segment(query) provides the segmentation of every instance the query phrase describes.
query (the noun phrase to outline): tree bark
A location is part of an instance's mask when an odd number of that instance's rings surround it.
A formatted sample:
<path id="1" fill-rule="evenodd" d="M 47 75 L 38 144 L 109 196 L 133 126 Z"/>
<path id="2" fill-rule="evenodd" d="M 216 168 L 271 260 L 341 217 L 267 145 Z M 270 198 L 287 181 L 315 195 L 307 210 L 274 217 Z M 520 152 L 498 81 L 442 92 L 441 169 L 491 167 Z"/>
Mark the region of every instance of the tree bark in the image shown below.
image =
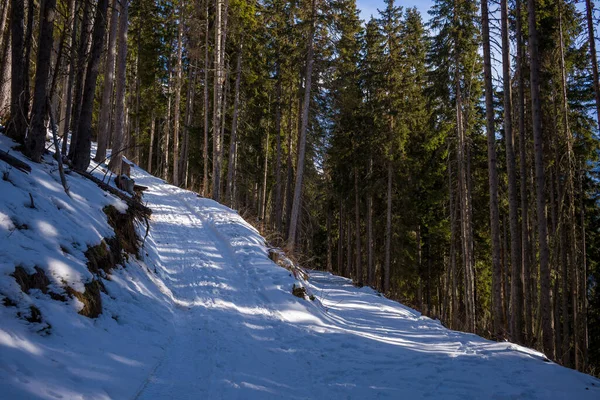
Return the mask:
<path id="1" fill-rule="evenodd" d="M 276 147 L 275 185 L 274 219 L 274 225 L 277 232 L 282 232 L 282 212 L 283 208 L 282 195 L 281 159 L 282 155 L 281 140 L 281 118 L 282 114 L 281 109 L 281 94 L 282 90 L 281 75 L 281 63 L 278 59 L 276 68 L 277 72 L 276 92 L 275 97 L 276 104 L 275 123 Z"/>
<path id="2" fill-rule="evenodd" d="M 241 43 L 238 49 L 238 53 L 236 71 L 236 77 L 234 98 L 234 102 L 230 143 L 230 147 L 228 161 L 228 170 L 226 194 L 226 200 L 231 204 L 233 204 L 233 197 L 232 199 L 233 189 L 234 161 L 236 156 L 237 148 L 237 132 L 239 108 L 240 90 L 241 78 L 242 56 L 242 51 L 243 47 Z"/>
<path id="3" fill-rule="evenodd" d="M 214 64 L 214 88 L 213 93 L 214 97 L 213 104 L 213 145 L 212 180 L 212 196 L 215 201 L 220 201 L 220 179 L 221 169 L 219 164 L 221 148 L 220 137 L 221 108 L 223 81 L 223 70 L 222 50 L 223 45 L 222 40 L 222 4 L 223 0 L 216 0 L 215 23 L 215 32 L 214 55 L 215 59 Z"/>
<path id="4" fill-rule="evenodd" d="M 147 168 L 147 172 L 151 174 L 152 174 L 153 151 L 155 132 L 155 115 L 153 110 L 151 116 L 150 137 L 149 152 Z"/>
<path id="5" fill-rule="evenodd" d="M 206 197 L 208 194 L 208 165 L 209 161 L 208 157 L 209 133 L 209 94 L 208 90 L 209 76 L 209 5 L 210 1 L 206 0 L 205 38 L 205 48 L 204 71 L 204 84 L 203 88 L 204 102 L 204 131 L 203 154 L 203 173 L 202 196 Z"/>
<path id="6" fill-rule="evenodd" d="M 521 264 L 524 299 L 525 329 L 525 333 L 527 341 L 531 340 L 533 333 L 533 309 L 531 293 L 535 286 L 531 283 L 530 263 L 531 251 L 529 239 L 529 221 L 528 182 L 526 150 L 525 105 L 524 90 L 525 83 L 523 61 L 524 56 L 522 28 L 522 8 L 521 1 L 517 0 L 515 5 L 516 11 L 516 39 L 517 43 L 516 66 L 518 77 L 518 117 L 520 177 L 521 219 Z"/>
<path id="7" fill-rule="evenodd" d="M 73 159 L 75 149 L 78 138 L 78 128 L 81 109 L 84 83 L 85 79 L 87 52 L 89 45 L 89 36 L 91 20 L 91 9 L 92 3 L 84 0 L 83 15 L 77 50 L 77 57 L 75 73 L 74 101 L 73 106 L 73 114 L 71 120 L 71 137 L 68 155 L 69 159 Z"/>
<path id="8" fill-rule="evenodd" d="M 112 98 L 114 83 L 117 30 L 119 17 L 117 5 L 119 4 L 119 0 L 113 0 L 110 23 L 110 28 L 108 40 L 106 62 L 104 74 L 104 85 L 102 99 L 102 103 L 100 109 L 100 115 L 98 123 L 98 139 L 96 156 L 94 160 L 101 163 L 106 157 L 106 152 L 108 143 L 110 128 L 110 117 L 112 109 Z"/>
<path id="9" fill-rule="evenodd" d="M 37 57 L 37 63 L 35 79 L 35 87 L 32 110 L 31 123 L 31 129 L 26 140 L 25 147 L 26 152 L 31 159 L 35 162 L 40 162 L 45 146 L 45 139 L 46 135 L 45 120 L 47 113 L 47 101 L 49 74 L 50 70 L 56 0 L 44 0 L 42 4 L 42 10 L 40 16 L 40 29 L 38 42 L 39 46 Z M 29 12 L 33 12 L 30 8 Z"/>
<path id="10" fill-rule="evenodd" d="M 126 72 L 127 50 L 128 14 L 129 0 L 122 0 L 120 10 L 118 33 L 119 38 L 117 58 L 116 85 L 115 110 L 115 118 L 113 139 L 111 159 L 109 165 L 110 170 L 117 174 L 121 174 L 123 152 L 127 141 L 125 130 L 126 104 Z"/>
<path id="11" fill-rule="evenodd" d="M 512 342 L 523 343 L 522 337 L 523 325 L 523 290 L 521 256 L 521 241 L 519 228 L 516 165 L 516 159 L 514 149 L 514 137 L 512 119 L 512 89 L 510 71 L 510 48 L 507 0 L 501 0 L 503 76 L 504 100 L 504 133 L 508 178 L 509 212 L 511 261 L 511 316 L 510 325 Z"/>
<path id="12" fill-rule="evenodd" d="M 94 97 L 96 90 L 96 83 L 99 70 L 99 63 L 102 51 L 105 32 L 108 0 L 99 0 L 97 7 L 92 42 L 90 58 L 87 68 L 81 110 L 77 132 L 78 138 L 73 159 L 73 167 L 78 170 L 85 171 L 89 165 L 90 161 L 91 139 L 92 134 L 91 129 Z"/>
<path id="13" fill-rule="evenodd" d="M 358 181 L 358 169 L 354 167 L 354 181 L 355 203 L 355 223 L 356 257 L 356 282 L 359 287 L 363 287 L 363 275 L 361 253 L 360 213 L 360 201 Z"/>
<path id="14" fill-rule="evenodd" d="M 20 143 L 24 143 L 27 124 L 27 119 L 25 99 L 25 81 L 25 73 L 24 69 L 25 65 L 23 54 L 24 48 L 24 4 L 23 0 L 11 0 L 10 26 L 11 30 L 11 102 L 10 120 L 7 131 L 8 136 Z"/>
<path id="15" fill-rule="evenodd" d="M 528 15 L 530 66 L 530 86 L 532 106 L 531 112 L 534 144 L 535 166 L 537 222 L 540 258 L 540 310 L 542 322 L 543 348 L 547 357 L 551 359 L 555 358 L 554 340 L 553 334 L 551 280 L 550 278 L 549 251 L 547 239 L 547 221 L 545 213 L 546 200 L 545 193 L 545 177 L 543 153 L 543 142 L 541 102 L 539 76 L 540 67 L 539 62 L 538 41 L 536 21 L 536 0 L 530 0 L 528 4 Z"/>
<path id="16" fill-rule="evenodd" d="M 180 7 L 178 26 L 177 56 L 176 57 L 177 61 L 175 71 L 176 78 L 175 91 L 173 125 L 173 173 L 172 178 L 174 186 L 179 186 L 179 161 L 180 111 L 182 79 L 183 34 L 183 18 L 182 7 Z"/>
<path id="17" fill-rule="evenodd" d="M 489 27 L 488 0 L 481 0 L 484 65 L 485 95 L 488 159 L 489 190 L 490 196 L 490 218 L 492 253 L 492 272 L 493 336 L 497 339 L 502 339 L 504 335 L 501 286 L 502 278 L 500 259 L 500 236 L 499 217 L 498 194 L 498 181 L 495 136 L 495 128 L 493 102 L 493 93 Z M 502 0 L 503 5 L 507 0 Z M 505 107 L 505 119 L 507 118 Z"/>
<path id="18" fill-rule="evenodd" d="M 600 131 L 600 82 L 596 49 L 596 45 L 594 32 L 593 11 L 593 4 L 591 0 L 586 0 L 586 17 L 588 32 L 588 42 L 590 50 L 590 54 L 592 70 L 593 83 L 595 98 L 598 128 Z"/>
<path id="19" fill-rule="evenodd" d="M 298 154 L 293 202 L 289 227 L 287 247 L 288 251 L 293 252 L 295 244 L 299 217 L 303 183 L 306 143 L 311 95 L 313 65 L 314 59 L 314 51 L 313 44 L 315 31 L 317 0 L 312 0 L 311 23 L 310 31 L 308 39 L 308 50 L 306 62 L 305 77 L 304 99 L 302 109 L 300 135 L 298 146 Z"/>
<path id="20" fill-rule="evenodd" d="M 372 287 L 375 285 L 375 275 L 373 253 L 373 199 L 370 189 L 367 196 L 367 264 L 367 284 Z M 372 174 L 372 169 L 373 161 L 370 157 L 369 164 L 369 176 L 373 175 Z"/>
<path id="21" fill-rule="evenodd" d="M 388 163 L 387 172 L 387 192 L 386 197 L 387 201 L 386 216 L 385 239 L 385 250 L 383 274 L 383 290 L 384 294 L 389 293 L 390 287 L 390 274 L 391 252 L 392 228 L 392 183 L 393 169 L 392 160 L 390 159 L 386 162 Z"/>
<path id="22" fill-rule="evenodd" d="M 65 86 L 63 89 L 63 96 L 64 116 L 61 120 L 61 127 L 60 131 L 62 135 L 62 146 L 61 153 L 63 157 L 67 155 L 68 136 L 71 124 L 73 91 L 75 76 L 77 53 L 77 39 L 78 23 L 79 19 L 77 15 L 80 8 L 80 2 L 76 0 L 71 9 L 71 16 L 72 20 L 71 27 L 71 34 L 69 44 L 71 49 L 70 54 L 70 59 L 68 63 L 68 75 L 65 80 Z M 61 107 L 61 115 L 63 112 L 63 107 Z"/>

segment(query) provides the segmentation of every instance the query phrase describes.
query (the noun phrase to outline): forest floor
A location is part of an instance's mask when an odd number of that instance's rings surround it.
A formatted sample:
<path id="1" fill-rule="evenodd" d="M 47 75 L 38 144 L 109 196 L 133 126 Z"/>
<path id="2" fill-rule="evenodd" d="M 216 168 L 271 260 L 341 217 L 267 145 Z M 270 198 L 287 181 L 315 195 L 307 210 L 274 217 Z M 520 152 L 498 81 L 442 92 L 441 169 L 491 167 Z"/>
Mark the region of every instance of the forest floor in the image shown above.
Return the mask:
<path id="1" fill-rule="evenodd" d="M 33 274 L 35 265 L 44 270 L 50 281 L 49 288 L 61 294 L 66 285 L 81 289 L 94 276 L 86 269 L 84 251 L 112 233 L 101 208 L 109 203 L 123 209 L 121 202 L 75 174 L 67 176 L 72 195 L 67 198 L 60 185 L 54 160 L 48 155 L 42 165 L 33 165 L 31 175 L 9 169 L 0 160 L 0 168 L 10 172 L 7 180 L 0 180 L 0 301 L 0 370 L 0 391 L 2 398 L 163 399 L 303 399 L 382 398 L 405 399 L 437 398 L 450 399 L 600 399 L 600 380 L 546 361 L 541 353 L 510 343 L 489 341 L 475 335 L 452 331 L 411 309 L 385 298 L 370 288 L 356 288 L 350 280 L 322 272 L 309 271 L 309 281 L 299 281 L 269 259 L 264 238 L 235 212 L 221 204 L 172 186 L 136 167 L 131 173 L 137 183 L 148 187 L 143 199 L 153 211 L 148 235 L 138 257 L 131 256 L 108 275 L 102 275 L 106 293 L 102 294 L 103 313 L 93 320 L 76 313 L 83 306 L 74 298 L 59 302 L 37 288 L 24 293 L 11 275 L 18 264 Z M 311 298 L 298 298 L 291 294 L 293 286 L 303 285 Z M 42 316 L 33 322 L 24 318 L 34 305 Z M 0 135 L 0 149 L 9 150 L 12 142 Z M 30 207 L 30 193 L 35 200 L 35 208 Z"/>

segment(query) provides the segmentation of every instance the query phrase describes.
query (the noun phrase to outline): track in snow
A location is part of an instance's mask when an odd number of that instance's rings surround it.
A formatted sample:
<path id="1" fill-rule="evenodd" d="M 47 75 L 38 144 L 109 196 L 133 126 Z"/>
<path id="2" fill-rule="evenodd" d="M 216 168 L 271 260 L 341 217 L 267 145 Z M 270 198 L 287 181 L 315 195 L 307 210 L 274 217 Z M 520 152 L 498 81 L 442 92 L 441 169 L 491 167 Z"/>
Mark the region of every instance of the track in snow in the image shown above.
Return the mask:
<path id="1" fill-rule="evenodd" d="M 135 179 L 150 188 L 145 197 L 153 211 L 150 240 L 154 242 L 161 267 L 162 279 L 172 291 L 177 310 L 174 317 L 175 333 L 162 359 L 137 394 L 136 399 L 176 398 L 181 399 L 316 398 L 525 398 L 599 398 L 600 392 L 597 379 L 542 361 L 542 354 L 512 344 L 491 342 L 474 335 L 447 330 L 437 322 L 421 316 L 415 311 L 381 297 L 370 288 L 357 289 L 346 279 L 313 271 L 308 288 L 318 297 L 316 302 L 297 299 L 289 292 L 294 281 L 287 271 L 272 264 L 267 257 L 260 236 L 236 214 L 222 205 L 168 185 L 157 179 L 144 174 Z"/>

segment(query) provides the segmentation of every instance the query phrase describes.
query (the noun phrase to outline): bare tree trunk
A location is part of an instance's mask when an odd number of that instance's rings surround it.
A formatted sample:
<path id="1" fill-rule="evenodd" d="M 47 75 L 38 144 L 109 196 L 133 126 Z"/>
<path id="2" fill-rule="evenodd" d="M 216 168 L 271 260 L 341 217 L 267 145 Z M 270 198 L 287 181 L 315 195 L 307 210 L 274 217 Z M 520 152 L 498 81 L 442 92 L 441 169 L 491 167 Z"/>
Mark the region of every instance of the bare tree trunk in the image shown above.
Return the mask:
<path id="1" fill-rule="evenodd" d="M 0 49 L 3 53 L 4 48 L 5 48 L 8 41 L 9 35 L 5 34 L 6 23 L 8 19 L 8 13 L 10 6 L 10 1 L 4 2 L 0 9 L 1 10 L 0 23 Z"/>
<path id="2" fill-rule="evenodd" d="M 326 269 L 329 273 L 333 272 L 332 245 L 332 234 L 331 236 L 332 230 L 332 208 L 328 203 L 327 208 L 326 220 L 327 242 L 327 254 Z"/>
<path id="3" fill-rule="evenodd" d="M 179 157 L 180 115 L 181 90 L 182 84 L 182 69 L 183 41 L 183 15 L 182 8 L 180 5 L 180 11 L 178 17 L 178 31 L 177 54 L 177 61 L 175 71 L 176 78 L 175 89 L 173 133 L 173 173 L 172 177 L 174 186 L 179 186 Z"/>
<path id="4" fill-rule="evenodd" d="M 11 104 L 10 119 L 7 132 L 8 136 L 20 143 L 24 143 L 27 126 L 27 120 L 24 87 L 25 72 L 24 69 L 25 64 L 23 55 L 24 47 L 24 5 L 23 0 L 11 0 L 11 12 L 10 16 L 11 38 Z"/>
<path id="5" fill-rule="evenodd" d="M 108 0 L 99 0 L 97 5 L 90 58 L 87 67 L 81 110 L 78 127 L 78 137 L 73 158 L 73 167 L 78 170 L 85 171 L 89 165 L 90 161 L 91 139 L 92 134 L 91 129 L 92 122 L 93 104 L 96 88 L 96 83 L 99 70 L 99 64 L 102 51 L 106 24 L 106 17 L 108 5 Z"/>
<path id="6" fill-rule="evenodd" d="M 164 129 L 164 147 L 163 151 L 164 157 L 164 167 L 163 176 L 165 180 L 169 180 L 169 164 L 170 166 L 169 158 L 170 150 L 171 110 L 171 106 L 172 98 L 171 100 L 172 80 L 172 74 L 169 72 L 168 89 L 167 114 Z"/>
<path id="7" fill-rule="evenodd" d="M 203 173 L 202 196 L 208 196 L 208 167 L 209 159 L 208 161 L 209 129 L 208 122 L 209 124 L 209 95 L 208 91 L 209 73 L 209 1 L 206 0 L 205 38 L 205 48 L 204 71 L 204 85 L 203 89 L 204 93 L 204 132 L 203 155 Z"/>
<path id="8" fill-rule="evenodd" d="M 152 174 L 153 149 L 154 144 L 155 128 L 155 115 L 153 110 L 151 116 L 150 137 L 149 154 L 148 158 L 147 171 L 148 173 Z"/>
<path id="9" fill-rule="evenodd" d="M 308 40 L 308 50 L 306 63 L 304 97 L 301 119 L 301 126 L 298 147 L 298 155 L 295 184 L 294 189 L 294 195 L 289 228 L 287 247 L 288 251 L 293 252 L 295 244 L 299 217 L 303 183 L 306 143 L 311 95 L 313 65 L 314 59 L 314 51 L 313 44 L 315 32 L 316 14 L 316 0 L 312 0 L 312 8 L 311 25 Z"/>
<path id="10" fill-rule="evenodd" d="M 343 201 L 344 200 L 340 199 L 339 209 L 338 222 L 338 226 L 339 234 L 338 238 L 337 263 L 337 272 L 339 275 L 343 275 L 343 260 L 344 256 L 343 251 L 344 229 L 343 224 L 344 219 L 343 206 Z"/>
<path id="11" fill-rule="evenodd" d="M 230 145 L 228 161 L 228 171 L 226 193 L 226 200 L 231 204 L 233 204 L 233 197 L 232 199 L 233 189 L 234 161 L 236 156 L 237 148 L 237 132 L 239 108 L 240 90 L 241 77 L 242 53 L 243 46 L 240 44 L 238 51 L 235 88 L 234 99 Z"/>
<path id="12" fill-rule="evenodd" d="M 530 86 L 532 106 L 531 111 L 534 143 L 536 186 L 537 218 L 540 259 L 540 300 L 543 336 L 543 347 L 547 357 L 551 359 L 555 359 L 555 354 L 553 333 L 551 284 L 549 260 L 549 251 L 547 239 L 547 221 L 545 213 L 546 200 L 545 195 L 545 178 L 543 154 L 543 142 L 541 100 L 539 78 L 539 63 L 538 42 L 536 20 L 536 2 L 532 0 L 528 2 L 528 15 L 530 66 Z"/>
<path id="13" fill-rule="evenodd" d="M 10 37 L 11 27 L 3 26 L 0 35 L 4 39 L 0 48 L 0 56 L 2 61 L 0 63 L 0 119 L 4 122 L 6 118 L 10 116 L 11 87 L 11 70 L 12 60 L 11 41 Z M 10 8 L 10 3 L 6 2 L 3 13 L 3 19 L 8 19 L 8 12 Z"/>
<path id="14" fill-rule="evenodd" d="M 35 79 L 35 87 L 31 120 L 31 130 L 26 140 L 25 147 L 26 152 L 31 159 L 36 162 L 40 162 L 42 154 L 44 150 L 46 133 L 45 124 L 45 118 L 47 114 L 47 104 L 48 84 L 50 68 L 56 0 L 44 0 L 42 4 L 42 9 L 40 17 L 39 47 L 37 57 L 37 63 Z M 29 13 L 34 12 L 30 8 Z"/>
<path id="15" fill-rule="evenodd" d="M 517 43 L 516 66 L 518 77 L 518 119 L 519 141 L 520 163 L 520 185 L 521 207 L 521 249 L 522 277 L 524 297 L 525 331 L 527 341 L 531 340 L 533 333 L 533 309 L 531 293 L 534 288 L 531 281 L 530 265 L 529 261 L 531 256 L 531 252 L 529 238 L 528 196 L 526 146 L 525 110 L 524 87 L 524 69 L 522 64 L 524 56 L 521 16 L 522 8 L 521 1 L 517 0 L 515 5 L 516 11 L 516 37 Z"/>
<path id="16" fill-rule="evenodd" d="M 579 348 L 580 342 L 579 331 L 580 323 L 578 309 L 578 289 L 579 275 L 576 244 L 576 225 L 574 173 L 575 165 L 575 161 L 573 151 L 573 138 L 569 123 L 569 114 L 567 94 L 567 86 L 564 47 L 562 12 L 561 2 L 558 2 L 559 16 L 559 28 L 560 40 L 559 38 L 562 93 L 562 101 L 563 123 L 564 132 L 567 145 L 567 179 L 565 191 L 568 197 L 567 212 L 569 223 L 564 224 L 563 227 L 568 227 L 569 242 L 568 248 L 565 248 L 569 256 L 569 270 L 571 277 L 571 301 L 573 316 L 573 338 L 574 368 L 579 369 L 581 365 L 580 358 L 581 349 Z M 566 282 L 567 276 L 565 273 L 562 278 Z M 567 296 L 567 292 L 562 295 Z"/>
<path id="17" fill-rule="evenodd" d="M 70 50 L 70 59 L 68 63 L 68 76 L 66 79 L 66 85 L 63 89 L 64 107 L 64 118 L 61 118 L 62 122 L 62 126 L 61 131 L 63 140 L 62 143 L 61 153 L 64 158 L 67 154 L 67 147 L 69 132 L 71 125 L 73 90 L 77 60 L 77 41 L 78 23 L 79 19 L 77 14 L 79 13 L 80 5 L 79 1 L 75 1 L 71 10 L 71 17 L 73 21 L 71 25 L 71 34 L 69 42 Z M 61 114 L 63 112 L 61 107 Z"/>
<path id="18" fill-rule="evenodd" d="M 116 83 L 115 114 L 114 132 L 113 137 L 112 153 L 109 165 L 110 170 L 116 173 L 121 173 L 122 163 L 122 154 L 125 145 L 128 141 L 125 135 L 126 99 L 125 100 L 126 82 L 127 42 L 128 20 L 128 14 L 129 0 L 123 0 L 121 2 L 118 33 L 119 37 L 117 60 Z"/>
<path id="19" fill-rule="evenodd" d="M 489 29 L 489 23 L 488 4 L 487 0 L 481 0 L 484 61 L 485 96 L 488 158 L 489 189 L 490 195 L 490 218 L 492 253 L 492 274 L 493 334 L 494 338 L 499 339 L 503 338 L 504 334 L 503 323 L 501 285 L 502 277 L 500 261 L 500 239 L 498 193 L 498 183 L 495 135 L 493 100 L 492 74 Z M 505 119 L 507 119 L 506 109 L 505 106 Z M 507 0 L 502 0 L 503 5 Z"/>
<path id="20" fill-rule="evenodd" d="M 276 70 L 277 68 L 276 97 L 275 131 L 276 139 L 276 155 L 275 178 L 274 225 L 278 233 L 282 231 L 282 212 L 283 208 L 282 193 L 281 159 L 282 155 L 281 140 L 281 119 L 282 115 L 281 108 L 281 94 L 282 90 L 281 75 L 281 69 L 280 60 L 278 60 Z"/>
<path id="21" fill-rule="evenodd" d="M 190 129 L 192 125 L 194 102 L 197 76 L 196 73 L 197 67 L 195 62 L 190 64 L 190 67 L 188 73 L 188 84 L 187 99 L 186 112 L 184 120 L 184 136 L 180 159 L 180 179 L 186 188 L 188 187 L 189 169 L 189 145 Z"/>
<path id="22" fill-rule="evenodd" d="M 593 12 L 593 4 L 590 0 L 586 0 L 586 16 L 588 32 L 588 42 L 590 50 L 590 54 L 592 69 L 593 84 L 595 96 L 596 110 L 597 116 L 598 128 L 600 131 L 600 81 L 599 74 L 594 31 Z"/>
<path id="23" fill-rule="evenodd" d="M 358 181 L 358 172 L 357 168 L 354 168 L 354 181 L 355 203 L 355 227 L 356 249 L 356 282 L 359 287 L 363 287 L 363 275 L 361 255 L 360 225 L 360 201 Z"/>
<path id="24" fill-rule="evenodd" d="M 388 165 L 387 172 L 387 192 L 386 197 L 387 201 L 386 216 L 385 239 L 385 250 L 383 274 L 383 291 L 385 294 L 389 293 L 390 287 L 390 274 L 391 252 L 392 226 L 392 182 L 393 170 L 392 159 L 387 160 Z M 393 128 L 393 121 L 392 126 Z"/>
<path id="25" fill-rule="evenodd" d="M 351 279 L 352 263 L 352 241 L 351 218 L 351 211 L 347 214 L 346 223 L 347 221 L 346 230 L 346 252 L 347 250 L 346 259 L 346 265 L 345 270 L 343 275 Z"/>
<path id="26" fill-rule="evenodd" d="M 110 117 L 112 109 L 112 97 L 114 85 L 114 80 L 115 68 L 117 31 L 119 16 L 117 6 L 120 0 L 112 0 L 112 6 L 109 36 L 108 40 L 106 62 L 104 74 L 104 85 L 98 125 L 98 136 L 97 151 L 94 160 L 99 163 L 106 158 L 106 153 L 110 129 Z"/>
<path id="27" fill-rule="evenodd" d="M 213 152 L 212 175 L 212 196 L 215 201 L 220 201 L 220 179 L 221 169 L 219 164 L 221 148 L 220 137 L 221 109 L 223 82 L 223 71 L 222 48 L 225 45 L 222 42 L 222 4 L 223 0 L 216 0 L 215 24 L 214 63 L 214 89 L 213 93 L 214 97 L 213 103 Z"/>
<path id="28" fill-rule="evenodd" d="M 372 195 L 370 189 L 367 196 L 367 260 L 368 276 L 367 281 L 369 286 L 374 286 L 375 275 L 373 253 L 373 200 Z M 369 175 L 373 174 L 372 173 L 372 166 L 373 162 L 371 157 L 369 163 Z"/>
<path id="29" fill-rule="evenodd" d="M 508 177 L 509 211 L 510 235 L 511 263 L 511 327 L 511 338 L 514 342 L 523 343 L 522 337 L 523 325 L 523 292 L 521 254 L 521 242 L 518 217 L 518 203 L 516 167 L 516 159 L 514 149 L 514 137 L 512 119 L 512 101 L 510 67 L 510 48 L 507 0 L 501 0 L 502 35 L 503 79 L 504 95 L 504 130 Z"/>
<path id="30" fill-rule="evenodd" d="M 31 69 L 30 65 L 32 60 L 31 54 L 33 42 L 34 26 L 34 18 L 36 14 L 35 7 L 35 0 L 28 0 L 26 11 L 27 19 L 25 36 L 24 49 L 24 103 L 26 108 L 24 110 L 25 115 L 28 115 L 31 101 L 31 88 L 30 75 Z M 40 21 L 41 21 L 43 10 L 43 5 L 40 0 Z M 33 127 L 29 126 L 29 130 Z"/>
<path id="31" fill-rule="evenodd" d="M 77 47 L 77 57 L 75 73 L 75 79 L 73 113 L 71 120 L 71 138 L 68 155 L 69 159 L 73 159 L 75 149 L 78 138 L 78 128 L 81 109 L 84 83 L 85 79 L 87 53 L 89 45 L 89 36 L 92 17 L 91 12 L 92 3 L 88 1 L 84 1 L 83 16 L 79 40 Z"/>
<path id="32" fill-rule="evenodd" d="M 261 203 L 260 208 L 261 212 L 260 213 L 260 218 L 264 225 L 266 215 L 267 198 L 266 200 L 267 191 L 268 165 L 269 141 L 270 131 L 267 126 L 267 133 L 265 145 L 264 161 L 262 189 Z"/>

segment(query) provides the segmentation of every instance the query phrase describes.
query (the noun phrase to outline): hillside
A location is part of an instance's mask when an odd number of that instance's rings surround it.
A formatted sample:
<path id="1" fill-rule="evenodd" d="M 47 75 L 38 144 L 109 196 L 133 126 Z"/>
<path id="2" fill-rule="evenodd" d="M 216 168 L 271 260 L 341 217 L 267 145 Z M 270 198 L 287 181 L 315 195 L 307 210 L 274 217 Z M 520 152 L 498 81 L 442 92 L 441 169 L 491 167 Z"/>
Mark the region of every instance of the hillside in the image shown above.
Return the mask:
<path id="1" fill-rule="evenodd" d="M 125 204 L 76 174 L 67 175 L 71 198 L 62 191 L 55 161 L 47 154 L 42 164 L 33 164 L 29 175 L 0 163 L 5 179 L 0 180 L 0 322 L 0 392 L 3 398 L 165 399 L 332 398 L 463 398 L 592 399 L 600 398 L 600 380 L 549 362 L 538 352 L 507 342 L 491 342 L 475 335 L 453 331 L 407 307 L 383 297 L 369 288 L 355 288 L 350 280 L 313 270 L 308 281 L 299 281 L 269 259 L 264 239 L 232 209 L 168 184 L 136 167 L 131 173 L 138 183 L 148 187 L 143 199 L 153 211 L 149 231 L 137 255 L 127 254 L 113 270 L 90 270 L 89 249 L 107 242 L 106 250 L 112 253 L 115 234 L 102 208 L 110 206 L 125 213 Z M 91 291 L 92 282 L 100 282 L 101 312 L 95 319 L 79 314 L 83 306 L 79 294 Z M 27 294 L 19 284 L 18 266 L 29 276 Z M 294 286 L 305 286 L 308 296 L 300 299 L 291 293 Z M 9 150 L 14 143 L 0 135 L 0 149 Z M 141 239 L 146 235 L 144 224 L 135 225 Z"/>

